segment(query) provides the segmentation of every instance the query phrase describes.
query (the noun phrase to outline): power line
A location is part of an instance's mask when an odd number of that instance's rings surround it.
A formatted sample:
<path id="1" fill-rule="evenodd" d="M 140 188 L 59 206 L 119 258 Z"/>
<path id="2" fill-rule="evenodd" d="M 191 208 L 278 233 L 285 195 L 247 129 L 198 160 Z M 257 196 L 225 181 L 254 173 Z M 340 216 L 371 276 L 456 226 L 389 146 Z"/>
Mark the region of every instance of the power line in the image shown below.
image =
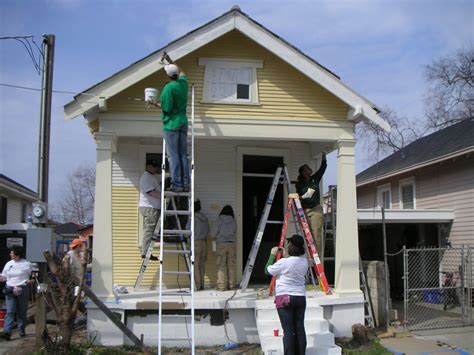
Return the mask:
<path id="1" fill-rule="evenodd" d="M 27 52 L 38 74 L 42 74 L 41 73 L 43 69 L 41 64 L 44 59 L 44 54 L 40 48 L 34 40 L 34 35 L 28 36 L 16 36 L 0 37 L 0 40 L 15 40 L 21 43 Z M 30 42 L 30 40 L 39 52 L 38 56 L 38 60 L 36 59 L 33 46 Z"/>
<path id="2" fill-rule="evenodd" d="M 35 88 L 23 86 L 15 85 L 10 84 L 0 83 L 0 86 L 10 87 L 13 88 L 29 90 L 36 91 L 42 91 L 42 89 Z M 96 96 L 96 95 L 79 92 L 78 92 L 54 90 L 52 91 L 53 93 L 70 94 L 77 95 L 92 96 Z"/>

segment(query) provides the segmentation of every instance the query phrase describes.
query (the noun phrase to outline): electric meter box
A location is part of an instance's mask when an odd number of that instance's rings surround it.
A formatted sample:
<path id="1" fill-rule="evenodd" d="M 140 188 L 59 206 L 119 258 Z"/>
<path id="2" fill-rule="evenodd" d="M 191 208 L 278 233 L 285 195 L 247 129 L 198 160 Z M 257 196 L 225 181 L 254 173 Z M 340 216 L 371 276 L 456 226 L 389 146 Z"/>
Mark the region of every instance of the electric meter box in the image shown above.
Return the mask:
<path id="1" fill-rule="evenodd" d="M 43 253 L 46 250 L 53 252 L 55 251 L 55 234 L 52 228 L 31 228 L 27 230 L 26 242 L 27 246 L 26 251 L 26 260 L 33 262 L 46 262 Z"/>

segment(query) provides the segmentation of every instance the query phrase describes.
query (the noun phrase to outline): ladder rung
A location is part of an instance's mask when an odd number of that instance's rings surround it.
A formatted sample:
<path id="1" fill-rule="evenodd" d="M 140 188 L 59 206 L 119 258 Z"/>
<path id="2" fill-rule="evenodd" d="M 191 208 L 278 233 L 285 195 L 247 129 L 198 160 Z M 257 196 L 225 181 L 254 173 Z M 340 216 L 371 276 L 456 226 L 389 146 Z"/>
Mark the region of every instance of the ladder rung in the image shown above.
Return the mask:
<path id="1" fill-rule="evenodd" d="M 191 213 L 191 211 L 185 210 L 165 210 L 164 213 L 166 215 L 190 215 Z"/>
<path id="2" fill-rule="evenodd" d="M 282 224 L 285 222 L 283 221 L 272 221 L 268 220 L 267 223 L 268 224 Z"/>
<path id="3" fill-rule="evenodd" d="M 164 235 L 191 235 L 191 230 L 184 230 L 174 229 L 170 230 L 168 229 L 164 229 L 163 232 Z"/>
<path id="4" fill-rule="evenodd" d="M 162 271 L 163 274 L 174 275 L 190 275 L 190 272 L 188 271 Z"/>
<path id="5" fill-rule="evenodd" d="M 172 197 L 177 196 L 190 196 L 191 194 L 191 192 L 179 192 L 165 191 L 164 194 L 164 196 L 168 196 Z"/>
<path id="6" fill-rule="evenodd" d="M 168 249 L 163 249 L 163 253 L 174 254 L 190 254 L 190 251 L 188 250 L 184 250 Z M 173 244 L 175 243 L 170 243 Z"/>

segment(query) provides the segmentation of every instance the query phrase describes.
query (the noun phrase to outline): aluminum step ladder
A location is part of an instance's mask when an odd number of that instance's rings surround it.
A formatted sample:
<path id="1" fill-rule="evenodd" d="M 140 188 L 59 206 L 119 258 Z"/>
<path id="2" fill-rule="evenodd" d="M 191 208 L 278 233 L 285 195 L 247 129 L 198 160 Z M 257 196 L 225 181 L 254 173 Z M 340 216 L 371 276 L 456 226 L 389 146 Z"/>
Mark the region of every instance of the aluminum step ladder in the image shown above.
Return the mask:
<path id="1" fill-rule="evenodd" d="M 165 192 L 166 196 L 165 200 L 165 204 L 167 207 L 164 212 L 165 216 L 170 216 L 174 217 L 174 222 L 177 230 L 181 230 L 181 234 L 177 234 L 176 230 L 170 233 L 165 234 L 164 238 L 161 238 L 161 232 L 152 239 L 142 262 L 134 287 L 134 291 L 140 291 L 142 280 L 147 269 L 153 250 L 158 242 L 160 246 L 164 248 L 164 253 L 180 254 L 184 257 L 187 269 L 189 272 L 191 268 L 191 260 L 190 258 L 191 254 L 187 244 L 187 237 L 188 239 L 187 231 L 183 230 L 180 218 L 180 216 L 189 216 L 190 212 L 189 209 L 183 210 L 179 210 L 176 203 L 176 198 L 182 197 L 175 194 Z M 175 242 L 166 241 L 167 237 L 175 238 Z M 174 248 L 174 249 L 166 247 L 171 244 Z M 158 221 L 158 226 L 160 224 L 161 217 Z M 165 218 L 165 222 L 170 220 Z"/>
<path id="2" fill-rule="evenodd" d="M 246 292 L 251 275 L 254 267 L 257 254 L 264 234 L 265 228 L 267 224 L 283 224 L 285 221 L 269 221 L 268 217 L 273 204 L 274 197 L 279 184 L 281 184 L 287 187 L 287 194 L 289 195 L 291 191 L 291 182 L 288 171 L 287 166 L 283 164 L 277 168 L 266 200 L 265 205 L 254 239 L 247 261 L 240 286 L 242 292 Z M 294 210 L 292 210 L 293 221 L 295 226 L 295 230 L 298 230 L 297 218 Z M 316 283 L 313 273 L 310 271 L 311 278 L 314 286 Z"/>
<path id="3" fill-rule="evenodd" d="M 194 105 L 195 91 L 194 84 L 192 84 L 191 95 L 191 132 L 190 177 L 190 188 L 189 192 L 175 192 L 165 191 L 165 173 L 162 174 L 161 210 L 160 223 L 160 230 L 161 242 L 159 258 L 159 277 L 158 300 L 159 304 L 158 319 L 158 354 L 162 353 L 163 342 L 187 342 L 190 346 L 190 353 L 195 355 L 195 320 L 194 297 L 195 288 L 194 275 L 194 202 L 195 198 L 194 185 Z M 163 319 L 179 320 L 184 318 L 186 325 L 186 336 L 165 338 L 163 335 Z M 166 289 L 163 284 L 164 276 L 175 275 L 179 278 L 182 275 L 189 275 L 189 290 L 181 290 L 178 292 L 171 292 Z M 164 298 L 168 299 L 169 296 L 174 303 L 177 296 L 185 306 L 181 310 L 181 314 L 163 314 L 163 308 Z M 177 254 L 183 255 L 187 261 L 187 271 L 166 269 L 167 261 Z M 181 244 L 181 249 L 174 250 L 166 248 L 166 244 L 165 239 L 175 237 L 179 238 L 178 244 Z M 177 229 L 165 229 L 165 216 L 175 216 L 177 221 Z M 179 197 L 187 197 L 188 201 L 186 210 L 178 210 L 175 199 Z M 190 230 L 183 229 L 179 216 L 187 216 L 191 219 Z M 163 139 L 162 171 L 166 172 L 166 148 L 165 139 Z M 171 209 L 167 209 L 166 199 L 171 198 Z M 186 239 L 190 244 L 189 249 L 186 249 Z M 188 324 L 191 328 L 189 332 L 188 328 Z"/>

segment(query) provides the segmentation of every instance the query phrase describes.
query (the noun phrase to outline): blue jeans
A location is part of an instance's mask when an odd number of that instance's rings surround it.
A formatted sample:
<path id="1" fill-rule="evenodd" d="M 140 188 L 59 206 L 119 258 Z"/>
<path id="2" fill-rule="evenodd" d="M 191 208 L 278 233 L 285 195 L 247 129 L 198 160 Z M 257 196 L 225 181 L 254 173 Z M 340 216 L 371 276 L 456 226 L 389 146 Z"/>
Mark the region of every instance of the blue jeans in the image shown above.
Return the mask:
<path id="1" fill-rule="evenodd" d="M 15 317 L 15 314 L 17 314 L 17 318 L 18 326 L 20 333 L 24 333 L 27 320 L 27 311 L 30 293 L 29 286 L 22 286 L 22 292 L 18 297 L 13 294 L 12 288 L 5 287 L 6 315 L 4 326 L 4 333 L 11 333 Z"/>
<path id="2" fill-rule="evenodd" d="M 169 131 L 163 131 L 166 143 L 166 147 L 168 154 L 168 158 L 170 166 L 171 180 L 171 185 L 177 187 L 189 187 L 190 182 L 189 169 L 187 157 L 187 135 L 188 127 L 186 123 L 177 129 Z"/>
<path id="3" fill-rule="evenodd" d="M 306 351 L 306 346 L 307 344 L 304 323 L 306 304 L 306 296 L 290 296 L 290 305 L 284 308 L 277 309 L 280 320 L 283 329 L 284 337 L 283 335 L 284 353 L 286 355 L 304 355 Z"/>

